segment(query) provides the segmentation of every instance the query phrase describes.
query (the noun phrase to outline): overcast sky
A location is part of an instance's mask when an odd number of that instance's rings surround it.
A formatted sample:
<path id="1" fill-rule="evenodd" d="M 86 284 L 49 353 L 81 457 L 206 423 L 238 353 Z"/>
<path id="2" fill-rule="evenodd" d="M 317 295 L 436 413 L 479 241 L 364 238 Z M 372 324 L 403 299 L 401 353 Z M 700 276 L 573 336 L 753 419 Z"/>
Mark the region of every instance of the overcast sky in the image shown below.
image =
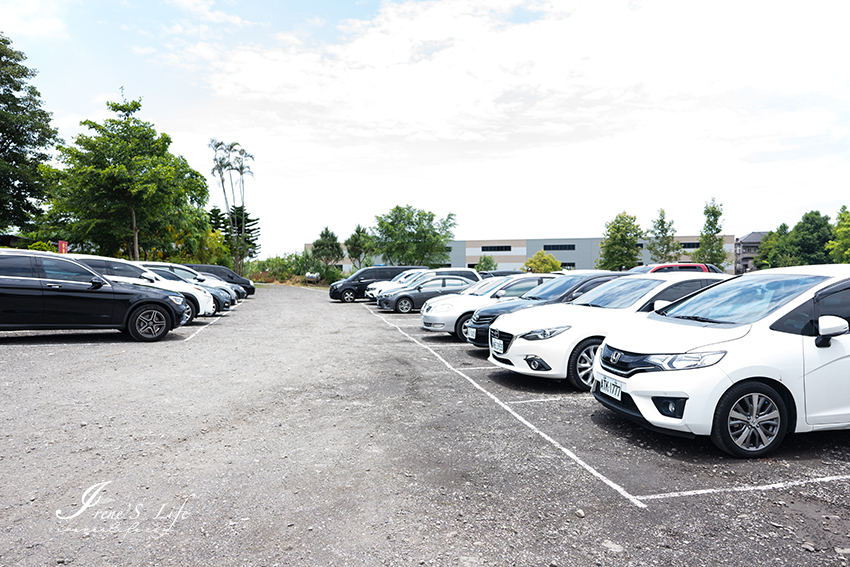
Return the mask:
<path id="1" fill-rule="evenodd" d="M 818 210 L 834 219 L 842 204 L 850 204 L 850 74 L 848 70 L 850 2 L 713 1 L 359 0 L 0 0 L 0 30 L 40 73 L 33 80 L 64 139 L 71 143 L 82 119 L 104 120 L 107 100 L 143 98 L 140 117 L 173 137 L 172 150 L 209 177 L 210 203 L 223 207 L 222 190 L 211 175 L 210 137 L 239 142 L 256 157 L 245 203 L 250 214 L 260 218 L 262 257 L 299 251 L 327 225 L 343 242 L 358 224 L 368 227 L 397 204 L 433 211 L 440 218 L 456 214 L 456 239 L 599 237 L 614 216 L 626 210 L 648 229 L 662 206 L 680 235 L 699 234 L 704 204 L 713 197 L 723 205 L 723 233 L 738 235 L 798 222 L 805 211 Z"/>

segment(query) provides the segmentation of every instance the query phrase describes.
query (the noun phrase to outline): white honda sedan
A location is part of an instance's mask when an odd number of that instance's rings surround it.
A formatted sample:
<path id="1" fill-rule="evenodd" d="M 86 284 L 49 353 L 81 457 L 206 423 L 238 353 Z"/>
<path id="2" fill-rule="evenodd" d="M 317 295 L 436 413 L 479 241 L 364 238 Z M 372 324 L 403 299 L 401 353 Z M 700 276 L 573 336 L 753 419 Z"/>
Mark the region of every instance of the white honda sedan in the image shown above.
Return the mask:
<path id="1" fill-rule="evenodd" d="M 625 417 L 654 430 L 689 437 L 707 435 L 719 449 L 741 458 L 763 457 L 777 448 L 787 433 L 850 428 L 850 337 L 847 333 L 850 314 L 850 265 L 827 265 L 771 269 L 750 273 L 716 286 L 627 325 L 611 331 L 593 365 L 594 397 L 603 405 Z"/>
<path id="2" fill-rule="evenodd" d="M 527 375 L 545 378 L 566 379 L 579 390 L 589 391 L 593 380 L 591 370 L 595 353 L 605 337 L 624 318 L 632 318 L 638 314 L 644 317 L 651 311 L 729 277 L 724 274 L 692 272 L 668 272 L 625 276 L 601 285 L 570 303 L 545 305 L 503 315 L 496 319 L 490 326 L 489 361 L 502 368 Z"/>

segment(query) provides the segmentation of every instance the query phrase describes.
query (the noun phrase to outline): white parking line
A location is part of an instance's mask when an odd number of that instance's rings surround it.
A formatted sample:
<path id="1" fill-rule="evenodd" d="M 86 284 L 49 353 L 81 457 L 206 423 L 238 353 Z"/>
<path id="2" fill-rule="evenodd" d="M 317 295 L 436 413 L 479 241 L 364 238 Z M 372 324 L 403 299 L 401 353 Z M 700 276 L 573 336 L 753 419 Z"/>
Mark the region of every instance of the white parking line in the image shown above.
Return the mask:
<path id="1" fill-rule="evenodd" d="M 202 327 L 201 327 L 193 333 L 184 339 L 182 340 L 187 341 L 189 341 L 202 331 L 220 319 L 222 317 L 215 317 L 217 318 L 212 318 L 212 320 L 208 323 L 207 323 Z"/>
<path id="2" fill-rule="evenodd" d="M 563 401 L 565 398 L 542 398 L 540 399 L 525 400 L 506 402 L 512 404 L 518 404 L 535 403 L 546 402 Z"/>
<path id="3" fill-rule="evenodd" d="M 804 480 L 783 482 L 765 485 L 755 485 L 686 491 L 657 494 L 635 497 L 641 500 L 652 500 L 720 493 L 762 491 L 781 489 L 813 483 L 820 483 L 850 480 L 850 475 L 841 475 Z"/>
<path id="4" fill-rule="evenodd" d="M 494 370 L 498 368 L 495 366 L 487 366 L 485 367 L 475 367 L 463 368 L 464 371 L 477 370 Z"/>
<path id="5" fill-rule="evenodd" d="M 646 509 L 647 505 L 629 493 L 625 489 L 603 475 L 580 458 L 574 453 L 561 445 L 551 437 L 536 427 L 501 400 L 462 372 L 451 365 L 429 346 L 422 343 L 409 335 L 396 325 L 370 310 L 371 313 L 389 325 L 396 328 L 403 335 L 416 344 L 426 349 L 439 360 L 449 369 L 465 379 L 476 388 L 493 400 L 499 406 L 521 423 L 533 431 L 592 475 L 617 492 L 637 507 Z"/>

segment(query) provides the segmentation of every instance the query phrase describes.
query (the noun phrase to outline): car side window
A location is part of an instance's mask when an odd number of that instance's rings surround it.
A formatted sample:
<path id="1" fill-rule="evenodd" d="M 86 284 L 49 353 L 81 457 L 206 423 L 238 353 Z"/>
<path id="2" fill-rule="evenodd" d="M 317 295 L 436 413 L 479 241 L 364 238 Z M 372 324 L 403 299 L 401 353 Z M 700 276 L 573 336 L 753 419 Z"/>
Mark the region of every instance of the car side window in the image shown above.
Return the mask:
<path id="1" fill-rule="evenodd" d="M 517 297 L 539 285 L 537 278 L 528 278 L 514 283 L 506 288 L 505 289 L 505 293 L 503 297 Z"/>
<path id="2" fill-rule="evenodd" d="M 845 319 L 850 325 L 850 289 L 846 289 L 832 294 L 821 299 L 818 303 L 819 316 L 832 315 Z"/>
<path id="3" fill-rule="evenodd" d="M 77 260 L 81 263 L 89 267 L 99 273 L 103 275 L 109 275 L 107 264 L 106 260 L 91 259 L 87 258 L 85 259 Z"/>
<path id="4" fill-rule="evenodd" d="M 16 278 L 35 278 L 30 258 L 27 256 L 5 256 L 0 256 L 0 276 Z"/>
<path id="5" fill-rule="evenodd" d="M 193 272 L 177 267 L 170 267 L 171 270 L 179 276 L 185 279 L 192 280 L 197 276 Z"/>
<path id="6" fill-rule="evenodd" d="M 421 285 L 422 290 L 429 289 L 434 289 L 443 287 L 443 278 L 432 280 Z"/>
<path id="7" fill-rule="evenodd" d="M 93 274 L 77 264 L 60 259 L 48 258 L 42 258 L 42 266 L 46 279 L 83 282 L 90 282 L 94 276 Z"/>
<path id="8" fill-rule="evenodd" d="M 467 281 L 457 278 L 445 278 L 445 287 L 450 288 L 457 288 L 464 287 L 469 284 Z"/>
<path id="9" fill-rule="evenodd" d="M 688 280 L 690 281 L 681 282 L 668 287 L 657 294 L 651 299 L 641 308 L 640 312 L 647 312 L 652 311 L 654 302 L 661 300 L 673 302 L 706 286 L 706 280 Z"/>
<path id="10" fill-rule="evenodd" d="M 770 326 L 771 330 L 787 333 L 805 336 L 816 336 L 815 328 L 813 319 L 814 305 L 811 299 L 782 317 Z"/>
<path id="11" fill-rule="evenodd" d="M 112 262 L 111 265 L 114 275 L 135 278 L 140 278 L 144 272 L 141 268 L 120 262 Z"/>

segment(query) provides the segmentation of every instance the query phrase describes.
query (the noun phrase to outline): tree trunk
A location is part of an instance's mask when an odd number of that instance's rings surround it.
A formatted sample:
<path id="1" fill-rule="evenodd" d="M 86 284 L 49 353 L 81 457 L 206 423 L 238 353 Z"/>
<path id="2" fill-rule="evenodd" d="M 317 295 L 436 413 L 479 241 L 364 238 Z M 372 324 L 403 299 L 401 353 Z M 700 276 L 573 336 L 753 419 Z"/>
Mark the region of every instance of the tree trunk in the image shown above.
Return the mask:
<path id="1" fill-rule="evenodd" d="M 136 221 L 136 217 L 134 208 L 130 207 L 131 216 L 132 220 L 133 240 L 133 255 L 135 261 L 139 261 L 138 233 L 139 232 Z"/>

